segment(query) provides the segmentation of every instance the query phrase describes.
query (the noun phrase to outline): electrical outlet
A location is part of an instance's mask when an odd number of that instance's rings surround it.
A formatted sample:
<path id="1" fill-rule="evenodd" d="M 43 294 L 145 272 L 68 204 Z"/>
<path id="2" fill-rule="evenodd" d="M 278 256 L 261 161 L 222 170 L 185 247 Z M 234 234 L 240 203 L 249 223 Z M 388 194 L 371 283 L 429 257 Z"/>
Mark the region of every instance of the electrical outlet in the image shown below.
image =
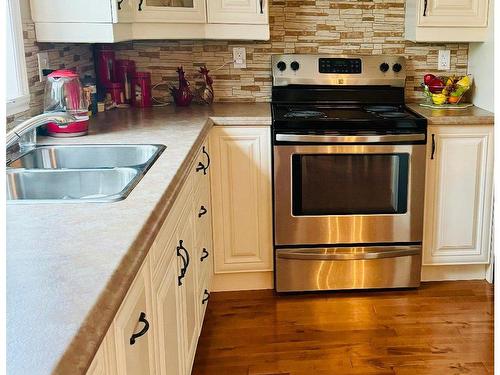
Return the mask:
<path id="1" fill-rule="evenodd" d="M 49 66 L 48 52 L 41 52 L 37 54 L 38 63 L 39 77 L 39 81 L 42 82 L 46 80 L 46 78 L 43 74 L 43 70 L 46 69 L 50 69 Z"/>
<path id="2" fill-rule="evenodd" d="M 234 68 L 246 68 L 246 49 L 243 47 L 234 47 L 233 50 L 233 58 Z"/>
<path id="3" fill-rule="evenodd" d="M 450 66 L 451 54 L 450 50 L 439 50 L 438 59 L 438 70 L 450 70 Z"/>

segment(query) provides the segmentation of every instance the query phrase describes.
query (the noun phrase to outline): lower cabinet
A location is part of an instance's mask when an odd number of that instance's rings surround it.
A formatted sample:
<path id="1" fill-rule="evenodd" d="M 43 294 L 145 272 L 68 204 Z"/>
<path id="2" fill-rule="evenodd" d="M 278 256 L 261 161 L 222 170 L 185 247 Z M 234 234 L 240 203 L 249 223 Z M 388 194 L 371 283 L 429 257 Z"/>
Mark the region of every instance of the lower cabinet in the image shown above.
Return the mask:
<path id="1" fill-rule="evenodd" d="M 470 126 L 429 126 L 428 131 L 428 155 L 426 175 L 426 190 L 423 251 L 423 265 L 472 264 L 489 264 L 491 235 L 493 168 L 493 126 L 472 125 Z"/>
<path id="2" fill-rule="evenodd" d="M 213 269 L 209 167 L 211 162 L 206 142 L 196 157 L 191 167 L 191 171 L 173 206 L 124 300 L 105 338 L 87 371 L 87 375 L 189 375 L 191 371 L 208 298 Z"/>
<path id="3" fill-rule="evenodd" d="M 118 374 L 155 374 L 154 335 L 157 328 L 153 326 L 153 311 L 150 293 L 151 293 L 149 259 L 146 259 L 116 316 L 112 328 L 114 334 L 114 338 L 116 353 L 116 366 Z"/>
<path id="4" fill-rule="evenodd" d="M 214 235 L 215 263 L 214 268 L 216 274 L 246 272 L 273 271 L 272 252 L 272 205 L 271 172 L 271 151 L 270 126 L 217 126 L 212 129 L 210 136 L 210 147 L 214 166 L 211 173 L 212 185 L 211 191 L 214 214 Z"/>

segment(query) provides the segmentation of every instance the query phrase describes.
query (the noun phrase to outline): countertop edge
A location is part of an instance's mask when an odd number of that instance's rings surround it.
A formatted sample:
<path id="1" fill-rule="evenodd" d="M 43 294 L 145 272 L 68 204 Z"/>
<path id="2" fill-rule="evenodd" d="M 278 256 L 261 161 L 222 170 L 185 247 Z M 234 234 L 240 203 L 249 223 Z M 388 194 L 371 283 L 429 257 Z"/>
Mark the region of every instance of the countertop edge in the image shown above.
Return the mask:
<path id="1" fill-rule="evenodd" d="M 419 103 L 406 103 L 407 107 L 414 112 L 426 118 L 429 126 L 439 125 L 444 126 L 450 126 L 454 125 L 463 126 L 472 125 L 470 126 L 485 125 L 494 125 L 494 113 L 485 110 L 475 106 L 463 109 L 436 109 L 420 106 Z"/>
<path id="2" fill-rule="evenodd" d="M 150 215 L 144 223 L 140 232 L 114 272 L 97 301 L 89 312 L 82 325 L 51 373 L 55 375 L 66 375 L 70 373 L 74 375 L 84 375 L 90 366 L 92 361 L 107 333 L 125 297 L 148 253 L 152 244 L 171 209 L 189 173 L 189 167 L 197 153 L 209 131 L 215 123 L 209 116 L 192 147 L 177 171 L 174 178 L 166 188 L 161 198 L 155 206 L 154 214 Z M 95 340 L 89 340 L 89 336 L 95 338 Z"/>

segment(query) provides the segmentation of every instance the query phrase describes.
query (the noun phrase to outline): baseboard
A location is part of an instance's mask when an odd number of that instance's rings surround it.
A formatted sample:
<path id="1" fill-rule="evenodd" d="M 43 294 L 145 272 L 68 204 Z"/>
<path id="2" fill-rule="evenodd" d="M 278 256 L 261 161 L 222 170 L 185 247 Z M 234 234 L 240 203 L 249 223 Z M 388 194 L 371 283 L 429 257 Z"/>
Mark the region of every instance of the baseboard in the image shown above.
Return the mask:
<path id="1" fill-rule="evenodd" d="M 486 269 L 487 265 L 479 264 L 481 265 L 468 265 L 446 266 L 423 266 L 421 275 L 422 281 L 433 281 L 456 280 L 484 280 L 486 277 Z"/>
<path id="2" fill-rule="evenodd" d="M 236 291 L 249 290 L 274 289 L 273 272 L 269 271 L 270 272 L 252 272 L 238 273 L 216 274 L 213 276 L 212 287 L 212 291 L 216 292 L 223 291 Z"/>

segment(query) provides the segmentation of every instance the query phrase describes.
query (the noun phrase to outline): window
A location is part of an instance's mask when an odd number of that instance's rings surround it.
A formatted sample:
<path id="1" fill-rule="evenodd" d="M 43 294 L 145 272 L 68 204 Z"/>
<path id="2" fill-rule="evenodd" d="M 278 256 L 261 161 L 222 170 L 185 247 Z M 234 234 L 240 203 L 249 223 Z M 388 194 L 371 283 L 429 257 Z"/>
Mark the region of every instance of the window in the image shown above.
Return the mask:
<path id="1" fill-rule="evenodd" d="M 22 25 L 19 0 L 7 0 L 6 5 L 6 61 L 6 98 L 7 102 L 6 111 L 8 116 L 27 110 L 29 107 L 29 92 L 24 51 L 24 47 Z"/>

